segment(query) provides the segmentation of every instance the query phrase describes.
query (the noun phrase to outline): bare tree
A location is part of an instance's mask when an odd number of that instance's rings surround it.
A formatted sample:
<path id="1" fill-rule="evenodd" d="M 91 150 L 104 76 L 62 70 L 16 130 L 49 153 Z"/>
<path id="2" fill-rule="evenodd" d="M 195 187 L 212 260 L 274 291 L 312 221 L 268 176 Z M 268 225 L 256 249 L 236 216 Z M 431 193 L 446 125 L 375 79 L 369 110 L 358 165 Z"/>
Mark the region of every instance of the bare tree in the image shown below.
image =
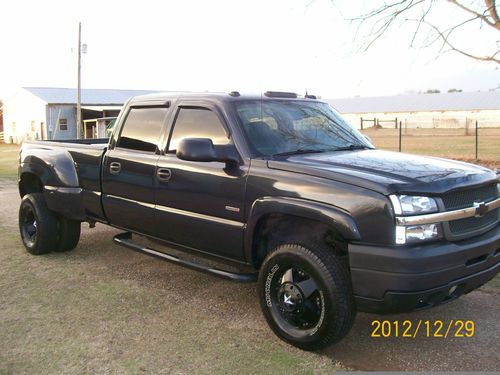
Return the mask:
<path id="1" fill-rule="evenodd" d="M 438 44 L 440 54 L 449 51 L 453 51 L 473 59 L 494 62 L 500 64 L 500 32 L 500 27 L 499 6 L 496 0 L 447 0 L 450 11 L 455 10 L 459 11 L 463 16 L 458 19 L 454 17 L 436 17 L 433 13 L 445 0 L 394 0 L 385 2 L 359 16 L 347 18 L 357 26 L 357 39 L 362 32 L 366 33 L 361 48 L 366 51 L 385 34 L 394 28 L 400 26 L 402 22 L 411 22 L 416 24 L 409 43 L 413 48 L 419 39 L 421 48 Z M 473 52 L 463 41 L 465 34 L 472 29 L 491 42 L 492 48 L 484 53 Z M 335 4 L 336 0 L 330 0 Z"/>

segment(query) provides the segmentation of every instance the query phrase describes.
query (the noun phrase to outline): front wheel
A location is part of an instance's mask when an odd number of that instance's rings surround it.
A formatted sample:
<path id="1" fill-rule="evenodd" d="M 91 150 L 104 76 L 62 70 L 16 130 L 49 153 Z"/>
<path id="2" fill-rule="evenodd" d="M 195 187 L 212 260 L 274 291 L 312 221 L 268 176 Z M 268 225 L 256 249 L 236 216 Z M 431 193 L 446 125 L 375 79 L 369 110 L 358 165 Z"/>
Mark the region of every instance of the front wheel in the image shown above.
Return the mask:
<path id="1" fill-rule="evenodd" d="M 278 337 L 291 344 L 305 350 L 315 350 L 323 348 L 342 339 L 349 331 L 354 321 L 356 310 L 348 271 L 338 256 L 334 255 L 333 250 L 323 245 L 311 245 L 306 247 L 298 244 L 286 244 L 276 247 L 265 259 L 260 272 L 258 285 L 261 307 L 268 324 Z"/>

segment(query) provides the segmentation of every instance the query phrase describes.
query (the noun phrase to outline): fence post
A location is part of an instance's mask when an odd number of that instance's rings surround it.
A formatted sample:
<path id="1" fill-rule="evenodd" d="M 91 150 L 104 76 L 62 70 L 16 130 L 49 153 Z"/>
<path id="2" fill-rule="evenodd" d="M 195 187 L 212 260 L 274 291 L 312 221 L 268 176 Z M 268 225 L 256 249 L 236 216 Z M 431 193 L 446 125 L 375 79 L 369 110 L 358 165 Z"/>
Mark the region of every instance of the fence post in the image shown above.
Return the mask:
<path id="1" fill-rule="evenodd" d="M 476 120 L 475 123 L 475 159 L 477 162 L 478 158 L 478 120 Z"/>
<path id="2" fill-rule="evenodd" d="M 401 152 L 402 148 L 402 123 L 400 120 L 399 125 L 399 152 Z"/>
<path id="3" fill-rule="evenodd" d="M 361 130 L 363 130 L 363 117 L 361 117 L 360 120 Z"/>

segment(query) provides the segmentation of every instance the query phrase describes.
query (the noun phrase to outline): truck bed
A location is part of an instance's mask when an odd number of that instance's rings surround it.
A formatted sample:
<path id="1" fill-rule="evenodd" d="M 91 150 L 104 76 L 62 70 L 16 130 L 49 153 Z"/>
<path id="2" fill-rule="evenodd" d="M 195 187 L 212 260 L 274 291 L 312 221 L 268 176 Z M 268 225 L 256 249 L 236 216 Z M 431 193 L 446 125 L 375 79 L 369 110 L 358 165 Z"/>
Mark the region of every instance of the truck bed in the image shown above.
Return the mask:
<path id="1" fill-rule="evenodd" d="M 109 139 L 86 139 L 76 140 L 46 141 L 27 141 L 22 144 L 20 158 L 21 162 L 20 175 L 41 164 L 49 165 L 52 177 L 44 185 L 58 187 L 62 186 L 67 187 L 81 188 L 81 202 L 87 216 L 101 220 L 105 218 L 101 202 L 101 163 L 108 146 Z"/>

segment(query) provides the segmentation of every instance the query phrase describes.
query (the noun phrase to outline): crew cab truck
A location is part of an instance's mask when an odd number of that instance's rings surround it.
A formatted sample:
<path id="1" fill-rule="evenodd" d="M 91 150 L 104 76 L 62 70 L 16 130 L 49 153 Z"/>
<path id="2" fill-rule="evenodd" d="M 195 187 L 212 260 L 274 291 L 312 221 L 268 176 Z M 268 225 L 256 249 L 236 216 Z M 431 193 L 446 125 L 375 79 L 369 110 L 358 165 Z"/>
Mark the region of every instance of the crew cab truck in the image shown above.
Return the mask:
<path id="1" fill-rule="evenodd" d="M 357 311 L 386 313 L 410 311 L 448 302 L 483 285 L 498 273 L 500 256 L 499 197 L 499 176 L 491 170 L 462 162 L 378 150 L 327 104 L 310 96 L 302 97 L 290 93 L 270 92 L 254 96 L 235 93 L 157 94 L 132 98 L 125 105 L 109 140 L 24 142 L 20 152 L 19 191 L 22 198 L 19 214 L 19 228 L 25 248 L 33 254 L 72 250 L 78 244 L 81 222 L 97 222 L 123 229 L 114 242 L 140 252 L 215 275 L 239 281 L 257 281 L 260 302 L 265 319 L 280 338 L 300 348 L 314 350 L 338 341 L 351 329 Z M 168 248 L 200 255 L 199 262 L 168 254 Z M 228 267 L 208 267 L 201 262 L 201 256 L 210 256 Z M 140 245 L 141 236 L 154 240 L 155 246 Z"/>

